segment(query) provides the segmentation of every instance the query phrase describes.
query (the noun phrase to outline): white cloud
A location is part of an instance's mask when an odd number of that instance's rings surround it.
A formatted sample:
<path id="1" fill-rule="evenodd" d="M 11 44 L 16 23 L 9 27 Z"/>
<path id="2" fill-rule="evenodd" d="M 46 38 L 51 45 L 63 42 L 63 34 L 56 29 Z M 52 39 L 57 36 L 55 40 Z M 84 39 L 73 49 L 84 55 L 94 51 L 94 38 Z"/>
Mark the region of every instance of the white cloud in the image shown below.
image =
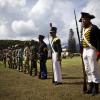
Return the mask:
<path id="1" fill-rule="evenodd" d="M 26 19 L 27 18 L 26 14 L 29 10 L 29 9 L 26 5 L 26 0 L 0 0 L 0 18 L 2 18 L 10 22 L 9 23 L 10 25 L 12 21 L 17 20 Z"/>
<path id="2" fill-rule="evenodd" d="M 1 24 L 0 27 L 0 38 L 3 39 L 8 39 L 9 37 L 8 36 L 9 32 L 10 32 L 8 28 L 5 24 Z"/>
<path id="3" fill-rule="evenodd" d="M 7 35 L 8 31 L 7 32 L 7 27 L 4 25 L 0 25 L 0 35 L 5 35 L 3 36 Z"/>
<path id="4" fill-rule="evenodd" d="M 52 18 L 50 18 L 54 21 L 52 22 L 55 22 L 57 27 L 59 27 L 60 32 L 65 30 L 66 26 L 69 26 L 73 17 L 73 7 L 74 5 L 69 1 L 64 2 L 60 1 L 58 2 L 56 2 L 53 12 Z M 67 5 L 67 6 L 66 7 L 66 5 Z"/>
<path id="5" fill-rule="evenodd" d="M 60 1 L 54 0 L 50 0 L 49 4 L 47 0 L 40 0 L 36 3 L 35 7 L 34 5 L 33 7 L 29 13 L 29 18 L 31 18 L 38 28 L 39 28 L 38 33 L 43 34 L 46 36 L 47 36 L 47 34 L 49 31 L 49 23 L 52 22 L 54 23 L 52 24 L 58 27 L 58 33 L 60 34 L 57 34 L 63 38 L 66 38 L 64 37 L 63 37 L 66 32 L 66 25 L 67 27 L 70 23 L 72 17 L 69 16 L 73 16 L 73 6 L 72 2 L 64 0 L 65 1 L 59 0 Z"/>
<path id="6" fill-rule="evenodd" d="M 17 36 L 18 34 L 24 36 L 22 35 L 27 36 L 28 36 L 32 34 L 33 34 L 33 31 L 34 33 L 37 29 L 32 21 L 33 20 L 30 20 L 26 21 L 14 21 L 11 26 L 13 31 L 16 33 Z"/>
<path id="7" fill-rule="evenodd" d="M 48 4 L 48 1 L 46 0 L 40 0 L 36 3 L 35 7 L 34 5 L 33 7 L 29 13 L 29 17 L 30 17 L 36 20 L 37 19 L 39 18 L 37 17 L 41 17 L 41 19 L 44 15 L 48 15 L 49 12 L 50 13 L 51 12 L 51 8 L 53 4 L 53 1 L 55 0 L 50 0 Z M 47 13 L 47 14 L 46 14 L 46 13 Z"/>
<path id="8" fill-rule="evenodd" d="M 100 0 L 88 0 L 88 5 L 87 3 L 86 7 L 84 7 L 82 11 L 88 12 L 89 13 L 95 15 L 95 17 L 97 18 L 93 19 L 93 23 L 97 24 L 100 28 Z"/>
<path id="9" fill-rule="evenodd" d="M 80 13 L 82 9 L 95 15 L 96 17 L 93 21 L 97 24 L 99 25 L 100 23 L 100 10 L 99 6 L 100 4 L 99 0 L 61 0 L 23 0 L 0 0 L 0 32 L 6 35 L 1 35 L 0 39 L 1 38 L 8 38 L 8 37 L 12 39 L 23 39 L 23 40 L 32 38 L 37 39 L 38 35 L 41 34 L 45 35 L 47 37 L 49 30 L 49 23 L 52 22 L 54 26 L 56 26 L 58 29 L 58 34 L 57 34 L 61 39 L 63 41 L 67 42 L 69 30 L 69 28 L 73 28 L 75 32 L 76 32 L 74 16 L 73 9 L 76 8 L 77 19 L 79 19 L 80 15 Z M 44 40 L 47 42 L 47 39 Z M 6 22 L 8 23 L 3 23 Z"/>
<path id="10" fill-rule="evenodd" d="M 15 7 L 20 6 L 21 7 L 26 5 L 26 0 L 0 0 L 0 8 L 9 7 Z"/>

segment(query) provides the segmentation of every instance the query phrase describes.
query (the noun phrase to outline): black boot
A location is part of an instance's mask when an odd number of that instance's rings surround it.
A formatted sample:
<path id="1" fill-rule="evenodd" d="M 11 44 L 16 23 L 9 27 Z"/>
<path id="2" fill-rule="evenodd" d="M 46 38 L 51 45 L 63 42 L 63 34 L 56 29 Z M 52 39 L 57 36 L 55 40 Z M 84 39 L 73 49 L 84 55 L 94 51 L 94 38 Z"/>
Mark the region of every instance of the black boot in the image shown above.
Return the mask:
<path id="1" fill-rule="evenodd" d="M 99 84 L 97 83 L 93 83 L 94 85 L 92 92 L 92 96 L 93 96 L 99 93 Z"/>
<path id="2" fill-rule="evenodd" d="M 91 94 L 93 89 L 93 85 L 94 87 L 93 82 L 91 82 L 90 84 L 89 82 L 89 87 L 87 91 L 87 94 Z"/>
<path id="3" fill-rule="evenodd" d="M 41 79 L 41 74 L 40 72 L 38 78 Z"/>
<path id="4" fill-rule="evenodd" d="M 30 76 L 32 76 L 32 69 L 30 72 Z"/>

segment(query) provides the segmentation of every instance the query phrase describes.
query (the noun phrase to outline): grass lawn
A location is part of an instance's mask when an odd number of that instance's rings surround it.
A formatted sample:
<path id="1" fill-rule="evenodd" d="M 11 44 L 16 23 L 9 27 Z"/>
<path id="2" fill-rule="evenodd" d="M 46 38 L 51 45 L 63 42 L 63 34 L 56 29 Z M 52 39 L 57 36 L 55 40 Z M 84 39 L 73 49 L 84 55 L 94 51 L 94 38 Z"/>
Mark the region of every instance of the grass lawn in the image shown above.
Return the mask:
<path id="1" fill-rule="evenodd" d="M 83 94 L 82 89 L 83 83 L 83 79 L 82 68 L 81 61 L 80 57 L 75 57 L 71 59 L 63 59 L 62 62 L 62 66 L 63 84 L 61 85 L 57 85 L 56 87 L 53 83 L 52 85 L 52 73 L 51 60 L 49 60 L 47 61 L 48 75 L 48 79 L 46 80 L 42 80 L 38 79 L 38 77 L 29 76 L 28 74 L 24 74 L 23 72 L 19 72 L 16 70 L 11 69 L 7 68 L 4 68 L 4 66 L 1 61 L 0 64 L 0 100 L 100 100 L 100 94 L 99 94 L 95 96 L 87 95 L 88 94 Z M 100 63 L 99 64 L 100 66 Z"/>

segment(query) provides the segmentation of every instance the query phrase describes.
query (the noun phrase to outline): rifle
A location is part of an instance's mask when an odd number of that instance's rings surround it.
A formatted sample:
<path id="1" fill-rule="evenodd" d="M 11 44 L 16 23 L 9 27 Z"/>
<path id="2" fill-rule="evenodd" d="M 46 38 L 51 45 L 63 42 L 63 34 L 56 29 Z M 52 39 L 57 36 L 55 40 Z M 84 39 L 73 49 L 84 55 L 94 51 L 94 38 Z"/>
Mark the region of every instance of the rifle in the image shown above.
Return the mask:
<path id="1" fill-rule="evenodd" d="M 82 65 L 83 73 L 83 77 L 84 81 L 83 86 L 83 92 L 86 93 L 87 89 L 86 76 L 85 67 L 83 61 L 82 52 L 81 55 Z M 76 16 L 75 10 L 74 9 L 74 13 L 76 25 L 76 29 L 78 38 L 80 49 L 83 48 L 81 46 L 79 34 L 78 26 Z"/>
<path id="2" fill-rule="evenodd" d="M 51 57 L 52 68 L 52 83 L 54 83 L 54 78 L 53 67 L 53 63 L 52 59 Z M 49 34 L 48 35 L 49 46 L 51 50 L 51 56 L 52 58 L 52 49 L 50 41 Z M 50 28 L 52 28 L 52 23 L 50 23 Z"/>

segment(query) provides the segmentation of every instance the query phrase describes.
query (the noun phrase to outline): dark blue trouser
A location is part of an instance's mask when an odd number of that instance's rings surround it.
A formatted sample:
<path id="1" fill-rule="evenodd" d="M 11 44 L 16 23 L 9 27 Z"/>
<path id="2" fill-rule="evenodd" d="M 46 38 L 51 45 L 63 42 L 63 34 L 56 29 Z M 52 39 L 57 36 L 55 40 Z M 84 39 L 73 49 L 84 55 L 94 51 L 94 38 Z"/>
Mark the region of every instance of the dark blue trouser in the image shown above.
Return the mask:
<path id="1" fill-rule="evenodd" d="M 46 60 L 40 60 L 40 70 L 39 77 L 42 78 L 47 78 L 47 71 L 46 64 Z"/>

